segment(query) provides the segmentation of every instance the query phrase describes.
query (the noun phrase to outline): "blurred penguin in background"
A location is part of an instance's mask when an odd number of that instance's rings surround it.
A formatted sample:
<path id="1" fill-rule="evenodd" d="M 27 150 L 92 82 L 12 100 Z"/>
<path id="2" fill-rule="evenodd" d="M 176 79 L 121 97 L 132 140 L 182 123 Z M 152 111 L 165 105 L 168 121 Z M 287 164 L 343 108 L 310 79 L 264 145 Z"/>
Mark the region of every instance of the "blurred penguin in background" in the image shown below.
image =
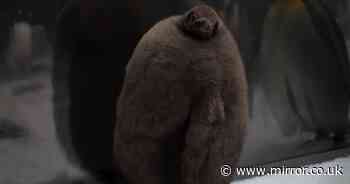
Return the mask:
<path id="1" fill-rule="evenodd" d="M 46 29 L 41 25 L 32 25 L 27 22 L 16 22 L 10 27 L 9 36 L 9 42 L 2 43 L 7 46 L 4 53 L 5 58 L 1 66 L 0 89 L 0 150 L 7 150 L 5 151 L 0 151 L 0 183 L 31 184 L 70 184 L 74 183 L 97 184 L 97 182 L 81 169 L 67 160 L 66 156 L 62 148 L 57 139 L 55 126 L 52 114 L 52 92 L 50 76 L 52 57 L 51 46 L 48 39 Z"/>
<path id="2" fill-rule="evenodd" d="M 19 72 L 24 73 L 28 72 L 30 64 L 32 61 L 32 29 L 30 25 L 28 23 L 24 22 L 18 22 L 20 23 L 15 23 L 12 28 L 11 35 L 9 50 L 7 61 L 8 66 L 10 66 L 10 70 Z"/>
<path id="3" fill-rule="evenodd" d="M 9 39 L 9 43 L 6 50 L 4 59 L 5 63 L 3 67 L 3 71 L 2 75 L 6 78 L 11 77 L 20 77 L 28 76 L 43 69 L 50 69 L 52 58 L 52 48 L 47 34 L 47 30 L 43 26 L 39 25 L 31 25 L 26 22 L 17 22 L 10 28 Z"/>
<path id="4" fill-rule="evenodd" d="M 274 116 L 278 122 L 282 131 L 286 136 L 290 136 L 302 131 L 310 131 L 315 133 L 317 138 L 322 138 L 333 137 L 333 139 L 339 141 L 343 140 L 349 126 L 348 115 L 350 77 L 348 56 L 346 50 L 344 37 L 335 19 L 330 13 L 329 9 L 320 0 L 277 0 L 271 7 L 265 20 L 260 53 L 259 74 L 262 79 L 262 86 L 265 94 Z"/>

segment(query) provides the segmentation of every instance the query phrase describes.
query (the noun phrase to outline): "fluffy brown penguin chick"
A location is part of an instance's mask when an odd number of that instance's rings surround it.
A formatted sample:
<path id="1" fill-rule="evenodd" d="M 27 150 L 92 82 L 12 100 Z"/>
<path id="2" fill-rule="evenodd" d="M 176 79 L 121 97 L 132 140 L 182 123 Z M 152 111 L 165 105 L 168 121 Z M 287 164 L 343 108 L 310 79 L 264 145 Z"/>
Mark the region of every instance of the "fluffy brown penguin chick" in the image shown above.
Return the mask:
<path id="1" fill-rule="evenodd" d="M 128 65 L 124 85 L 119 98 L 117 108 L 117 118 L 114 142 L 114 156 L 116 168 L 126 179 L 129 184 L 162 184 L 166 183 L 187 184 L 229 184 L 233 176 L 222 176 L 219 169 L 224 165 L 228 165 L 234 168 L 239 157 L 248 116 L 247 97 L 247 87 L 244 69 L 236 43 L 227 29 L 213 9 L 201 4 L 182 16 L 174 16 L 159 22 L 145 34 L 138 44 Z"/>

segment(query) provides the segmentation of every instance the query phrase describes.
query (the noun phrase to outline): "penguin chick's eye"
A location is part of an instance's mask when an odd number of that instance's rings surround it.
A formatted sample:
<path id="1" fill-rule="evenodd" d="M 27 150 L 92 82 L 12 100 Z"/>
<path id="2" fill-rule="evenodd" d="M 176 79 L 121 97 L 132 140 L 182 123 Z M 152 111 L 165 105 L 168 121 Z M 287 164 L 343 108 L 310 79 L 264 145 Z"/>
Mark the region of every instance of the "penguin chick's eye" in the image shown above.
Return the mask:
<path id="1" fill-rule="evenodd" d="M 195 26 L 202 27 L 208 27 L 210 26 L 206 26 L 206 22 L 207 23 L 205 19 L 201 18 L 199 19 L 194 22 Z"/>
<path id="2" fill-rule="evenodd" d="M 192 23 L 196 21 L 197 17 L 197 14 L 196 16 L 194 12 L 189 12 L 186 16 L 186 21 L 184 22 L 191 23 Z"/>

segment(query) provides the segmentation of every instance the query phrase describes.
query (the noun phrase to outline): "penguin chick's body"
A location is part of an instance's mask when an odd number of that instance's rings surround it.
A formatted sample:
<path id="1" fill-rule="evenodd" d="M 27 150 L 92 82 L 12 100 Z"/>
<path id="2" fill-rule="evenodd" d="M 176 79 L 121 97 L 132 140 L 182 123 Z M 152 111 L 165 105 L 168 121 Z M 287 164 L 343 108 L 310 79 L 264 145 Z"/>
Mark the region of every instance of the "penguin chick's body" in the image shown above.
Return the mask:
<path id="1" fill-rule="evenodd" d="M 202 5 L 194 8 L 184 15 L 171 17 L 160 22 L 145 34 L 138 44 L 128 65 L 125 80 L 117 106 L 117 118 L 114 142 L 114 155 L 116 168 L 126 179 L 131 184 L 156 184 L 171 183 L 194 184 L 229 184 L 233 177 L 225 177 L 220 174 L 220 168 L 224 165 L 229 165 L 233 168 L 238 160 L 248 117 L 247 96 L 247 87 L 244 70 L 236 43 L 229 32 L 215 12 L 207 6 Z"/>

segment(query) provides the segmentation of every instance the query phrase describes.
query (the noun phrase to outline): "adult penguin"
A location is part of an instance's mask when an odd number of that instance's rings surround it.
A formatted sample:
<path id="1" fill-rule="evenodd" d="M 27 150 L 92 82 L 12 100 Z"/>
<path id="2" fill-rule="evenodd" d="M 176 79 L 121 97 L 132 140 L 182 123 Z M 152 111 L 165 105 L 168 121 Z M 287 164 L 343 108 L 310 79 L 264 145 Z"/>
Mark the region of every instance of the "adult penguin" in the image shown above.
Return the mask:
<path id="1" fill-rule="evenodd" d="M 328 9 L 318 0 L 277 0 L 272 6 L 265 21 L 259 67 L 260 73 L 262 80 L 262 85 L 272 111 L 280 126 L 282 131 L 286 135 L 294 135 L 298 130 L 315 132 L 318 138 L 322 138 L 331 136 L 336 140 L 343 140 L 349 125 L 348 121 L 349 89 L 349 76 L 350 72 L 349 61 L 342 32 L 340 30 L 334 18 L 330 14 Z"/>

